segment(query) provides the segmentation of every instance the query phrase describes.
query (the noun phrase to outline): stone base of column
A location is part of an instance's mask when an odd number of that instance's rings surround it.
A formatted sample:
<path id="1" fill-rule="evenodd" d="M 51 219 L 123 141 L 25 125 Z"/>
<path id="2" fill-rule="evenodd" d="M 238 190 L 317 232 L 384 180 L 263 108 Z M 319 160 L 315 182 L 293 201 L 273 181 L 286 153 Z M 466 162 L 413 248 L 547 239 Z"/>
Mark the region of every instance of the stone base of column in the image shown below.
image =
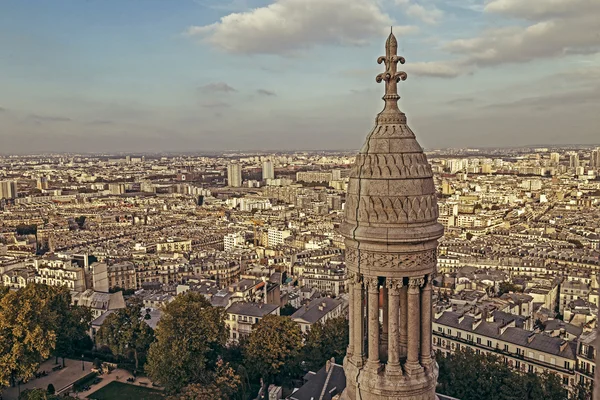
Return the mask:
<path id="1" fill-rule="evenodd" d="M 385 373 L 376 373 L 366 368 L 358 368 L 351 363 L 344 362 L 344 367 L 346 378 L 346 388 L 342 395 L 342 400 L 398 400 L 402 399 L 411 400 L 437 400 L 435 391 L 438 374 L 437 364 L 435 362 L 431 369 L 415 376 L 401 375 L 399 376 L 387 374 L 387 365 Z"/>
<path id="2" fill-rule="evenodd" d="M 366 361 L 365 367 L 366 369 L 372 372 L 377 373 L 381 372 L 383 368 L 383 364 L 379 363 L 381 362 L 376 362 L 369 360 Z"/>
<path id="3" fill-rule="evenodd" d="M 385 366 L 385 374 L 391 376 L 399 376 L 403 375 L 402 367 L 401 367 L 400 363 L 392 364 L 388 362 Z"/>
<path id="4" fill-rule="evenodd" d="M 433 362 L 433 359 L 431 358 L 421 358 L 421 364 L 425 369 L 430 368 Z"/>
<path id="5" fill-rule="evenodd" d="M 421 373 L 423 373 L 423 368 L 420 363 L 417 362 L 413 363 L 407 362 L 404 367 L 405 370 L 407 375 L 412 376 L 417 375 Z"/>

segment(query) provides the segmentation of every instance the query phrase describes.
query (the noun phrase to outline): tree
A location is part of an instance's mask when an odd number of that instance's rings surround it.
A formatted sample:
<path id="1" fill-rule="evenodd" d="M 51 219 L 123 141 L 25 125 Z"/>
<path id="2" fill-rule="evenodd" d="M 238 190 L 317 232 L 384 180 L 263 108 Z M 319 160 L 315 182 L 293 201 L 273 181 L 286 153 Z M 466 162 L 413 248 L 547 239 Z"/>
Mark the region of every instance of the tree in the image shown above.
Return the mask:
<path id="1" fill-rule="evenodd" d="M 219 400 L 224 399 L 223 394 L 216 385 L 212 384 L 205 385 L 195 383 L 197 384 L 191 384 L 187 386 L 182 390 L 180 394 L 170 396 L 166 400 Z"/>
<path id="2" fill-rule="evenodd" d="M 51 306 L 52 300 L 59 292 L 60 288 L 39 284 L 31 284 L 19 290 L 8 292 L 0 301 L 0 387 L 15 383 L 21 379 L 27 379 L 33 375 L 42 361 L 49 357 L 56 346 L 56 332 L 58 316 Z"/>
<path id="3" fill-rule="evenodd" d="M 70 396 L 65 396 L 63 395 L 59 396 L 42 389 L 27 389 L 22 392 L 19 396 L 19 400 L 61 400 L 76 399 Z"/>
<path id="4" fill-rule="evenodd" d="M 19 225 L 16 227 L 16 231 L 17 235 L 21 236 L 30 235 L 37 235 L 37 225 L 33 224 L 34 225 Z"/>
<path id="5" fill-rule="evenodd" d="M 493 400 L 567 400 L 568 394 L 562 384 L 559 376 L 553 373 L 536 374 L 532 373 L 522 374 L 512 370 L 500 357 L 492 354 L 475 354 L 471 349 L 465 349 L 445 356 L 438 352 L 436 356 L 440 369 L 438 392 L 444 394 L 466 400 L 488 399 Z"/>
<path id="6" fill-rule="evenodd" d="M 299 355 L 302 348 L 302 335 L 298 324 L 289 318 L 276 315 L 267 315 L 256 324 L 247 341 L 244 351 L 246 363 L 252 373 L 262 378 L 266 382 L 271 382 L 275 379 L 282 380 L 297 368 Z"/>
<path id="7" fill-rule="evenodd" d="M 83 229 L 85 222 L 87 217 L 82 215 L 76 218 L 75 217 L 75 221 L 80 229 Z"/>
<path id="8" fill-rule="evenodd" d="M 289 303 L 287 303 L 281 310 L 280 314 L 283 316 L 291 316 L 297 309 L 294 307 Z"/>
<path id="9" fill-rule="evenodd" d="M 311 328 L 305 335 L 305 344 L 302 351 L 302 359 L 306 364 L 309 370 L 316 371 L 320 369 L 329 360 L 334 357 L 337 363 L 342 363 L 346 352 L 349 341 L 349 329 L 348 322 L 344 316 L 339 317 L 327 320 L 324 324 L 318 323 L 314 324 Z"/>
<path id="10" fill-rule="evenodd" d="M 206 384 L 194 383 L 183 388 L 180 394 L 169 397 L 168 400 L 194 400 L 198 399 L 215 400 L 231 400 L 239 397 L 239 392 L 242 386 L 241 379 L 229 365 L 220 359 L 216 364 L 216 368 L 209 381 L 211 382 Z"/>
<path id="11" fill-rule="evenodd" d="M 521 289 L 516 285 L 510 282 L 506 281 L 499 283 L 499 288 L 498 295 L 499 297 L 506 293 L 515 292 L 521 292 Z"/>
<path id="12" fill-rule="evenodd" d="M 585 382 L 579 381 L 574 390 L 569 400 L 592 400 L 593 390 L 593 385 Z"/>
<path id="13" fill-rule="evenodd" d="M 92 316 L 90 308 L 77 306 L 71 304 L 71 295 L 67 288 L 60 287 L 55 297 L 53 298 L 51 306 L 57 317 L 56 324 L 56 345 L 53 353 L 57 359 L 61 356 L 63 365 L 65 367 L 65 357 L 73 354 L 77 351 L 86 350 L 82 345 L 89 338 L 87 333 L 90 327 Z"/>
<path id="14" fill-rule="evenodd" d="M 53 384 L 51 382 L 49 385 L 48 383 L 47 389 L 47 393 L 51 395 L 54 395 L 55 393 L 55 388 Z"/>
<path id="15" fill-rule="evenodd" d="M 187 385 L 197 383 L 205 383 L 212 375 L 208 365 L 214 366 L 221 351 L 227 341 L 227 329 L 224 321 L 226 314 L 222 307 L 212 307 L 208 301 L 199 293 L 189 292 L 177 297 L 164 308 L 164 312 L 155 331 L 156 339 L 150 348 L 145 369 L 152 380 L 163 385 L 169 393 L 177 392 Z"/>
<path id="16" fill-rule="evenodd" d="M 113 354 L 126 358 L 128 357 L 129 352 L 133 352 L 136 371 L 139 367 L 139 358 L 140 354 L 146 354 L 151 344 L 154 340 L 154 333 L 152 329 L 142 318 L 142 306 L 140 301 L 134 301 L 127 305 L 126 308 L 117 310 L 106 318 L 96 337 L 98 343 L 109 347 Z"/>

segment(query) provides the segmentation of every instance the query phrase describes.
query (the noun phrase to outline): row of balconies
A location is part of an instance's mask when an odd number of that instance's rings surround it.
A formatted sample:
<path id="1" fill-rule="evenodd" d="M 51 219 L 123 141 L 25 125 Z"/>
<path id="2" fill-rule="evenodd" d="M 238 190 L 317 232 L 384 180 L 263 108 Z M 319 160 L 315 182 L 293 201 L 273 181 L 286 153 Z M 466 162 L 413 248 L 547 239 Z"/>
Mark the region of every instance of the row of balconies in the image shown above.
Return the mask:
<path id="1" fill-rule="evenodd" d="M 497 354 L 514 358 L 526 361 L 531 364 L 535 364 L 541 367 L 553 369 L 572 374 L 575 369 L 576 360 L 572 360 L 574 368 L 567 368 L 537 360 L 533 358 L 527 357 L 523 354 L 515 353 L 501 349 L 498 347 L 489 347 L 482 344 L 478 344 L 472 341 L 438 332 L 433 332 L 433 336 L 440 336 L 444 338 L 449 339 L 445 348 L 450 350 L 450 340 L 462 343 L 471 347 L 475 347 L 487 351 L 491 351 Z M 440 345 L 439 345 L 439 347 L 445 347 Z"/>

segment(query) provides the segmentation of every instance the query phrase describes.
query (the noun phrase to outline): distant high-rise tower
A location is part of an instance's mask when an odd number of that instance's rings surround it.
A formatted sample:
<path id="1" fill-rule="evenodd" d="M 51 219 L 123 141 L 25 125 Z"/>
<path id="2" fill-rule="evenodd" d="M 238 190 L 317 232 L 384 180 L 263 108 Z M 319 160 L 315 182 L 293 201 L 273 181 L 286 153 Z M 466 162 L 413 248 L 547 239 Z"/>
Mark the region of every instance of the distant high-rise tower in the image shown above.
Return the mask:
<path id="1" fill-rule="evenodd" d="M 274 167 L 273 162 L 271 159 L 267 159 L 263 161 L 262 172 L 262 178 L 263 180 L 270 179 L 274 179 Z"/>
<path id="2" fill-rule="evenodd" d="M 590 166 L 593 168 L 599 168 L 600 166 L 600 148 L 596 148 L 596 149 L 591 151 L 590 158 Z"/>
<path id="3" fill-rule="evenodd" d="M 579 155 L 576 153 L 571 153 L 569 159 L 569 167 L 575 169 L 579 167 Z"/>
<path id="4" fill-rule="evenodd" d="M 557 165 L 560 163 L 560 154 L 556 152 L 554 152 L 550 154 L 550 161 L 552 164 Z"/>
<path id="5" fill-rule="evenodd" d="M 228 164 L 227 169 L 227 182 L 228 186 L 233 187 L 241 187 L 242 183 L 242 171 L 241 164 L 237 161 L 233 161 Z"/>
<path id="6" fill-rule="evenodd" d="M 15 199 L 17 196 L 17 183 L 14 181 L 5 180 L 7 181 L 0 181 L 0 199 Z"/>
<path id="7" fill-rule="evenodd" d="M 386 55 L 379 58 L 378 63 L 385 63 L 386 71 L 377 76 L 377 82 L 385 81 L 385 108 L 376 117 L 376 124 L 359 153 L 350 175 L 344 221 L 339 232 L 345 237 L 346 257 L 349 279 L 349 302 L 350 341 L 344 363 L 346 378 L 346 388 L 342 396 L 343 400 L 434 400 L 438 374 L 438 367 L 432 351 L 432 285 L 435 274 L 438 240 L 443 234 L 443 226 L 438 223 L 438 210 L 432 169 L 398 105 L 397 82 L 406 79 L 406 73 L 397 70 L 397 63 L 404 64 L 404 58 L 397 56 L 397 39 L 391 33 L 386 42 Z M 384 318 L 380 322 L 380 310 Z"/>
<path id="8" fill-rule="evenodd" d="M 45 190 L 48 189 L 48 179 L 44 176 L 40 176 L 37 181 L 37 189 L 41 190 Z"/>

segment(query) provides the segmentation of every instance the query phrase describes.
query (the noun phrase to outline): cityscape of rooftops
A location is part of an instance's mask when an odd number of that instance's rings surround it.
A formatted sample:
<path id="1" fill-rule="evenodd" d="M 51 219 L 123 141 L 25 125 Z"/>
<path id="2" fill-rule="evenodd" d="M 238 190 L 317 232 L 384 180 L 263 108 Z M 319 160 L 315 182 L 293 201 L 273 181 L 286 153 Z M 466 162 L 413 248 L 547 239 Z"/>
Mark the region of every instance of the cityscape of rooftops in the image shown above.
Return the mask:
<path id="1" fill-rule="evenodd" d="M 600 390 L 595 389 L 600 303 L 600 2 L 589 0 L 123 0 L 81 1 L 3 0 L 0 5 L 0 267 L 0 400 L 262 400 L 600 400 Z"/>

